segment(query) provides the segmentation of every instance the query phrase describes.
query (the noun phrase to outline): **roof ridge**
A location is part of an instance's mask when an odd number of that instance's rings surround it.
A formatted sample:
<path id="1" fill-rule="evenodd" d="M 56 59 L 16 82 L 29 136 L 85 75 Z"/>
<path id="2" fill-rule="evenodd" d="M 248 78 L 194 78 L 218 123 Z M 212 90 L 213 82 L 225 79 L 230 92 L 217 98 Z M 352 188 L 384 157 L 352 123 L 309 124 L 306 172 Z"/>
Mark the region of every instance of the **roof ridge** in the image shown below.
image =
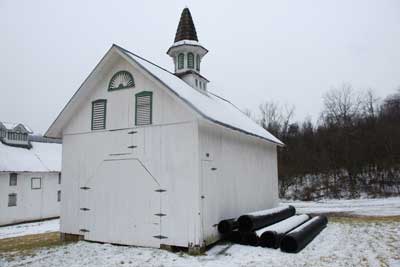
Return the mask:
<path id="1" fill-rule="evenodd" d="M 120 49 L 133 55 L 159 68 L 173 75 L 175 74 L 173 73 L 167 69 L 163 67 L 162 67 L 155 63 L 147 59 L 142 57 L 142 56 L 137 55 L 137 54 L 130 51 L 116 44 L 113 44 L 113 46 L 115 46 Z"/>

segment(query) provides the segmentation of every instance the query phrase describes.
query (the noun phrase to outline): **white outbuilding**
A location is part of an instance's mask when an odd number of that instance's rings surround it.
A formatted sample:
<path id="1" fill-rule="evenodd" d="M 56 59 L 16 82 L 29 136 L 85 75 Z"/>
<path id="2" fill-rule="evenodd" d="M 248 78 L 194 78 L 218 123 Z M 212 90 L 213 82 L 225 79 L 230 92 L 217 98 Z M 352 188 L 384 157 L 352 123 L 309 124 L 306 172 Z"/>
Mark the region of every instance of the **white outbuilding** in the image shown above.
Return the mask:
<path id="1" fill-rule="evenodd" d="M 278 202 L 277 157 L 277 146 L 283 145 L 280 141 L 249 118 L 230 102 L 209 91 L 207 87 L 209 81 L 200 74 L 200 63 L 208 51 L 199 43 L 190 12 L 185 8 L 180 19 L 174 43 L 167 52 L 174 61 L 175 71 L 171 72 L 117 45 L 113 45 L 90 74 L 47 131 L 46 136 L 63 139 L 62 165 L 63 179 L 62 187 L 63 199 L 61 210 L 61 231 L 65 237 L 75 235 L 86 240 L 152 247 L 159 247 L 164 245 L 186 247 L 196 250 L 217 241 L 219 237 L 216 226 L 220 220 L 235 217 L 247 212 L 275 207 Z"/>
<path id="2" fill-rule="evenodd" d="M 31 142 L 29 138 L 32 131 L 25 124 L 19 124 L 0 122 L 0 225 L 4 225 L 50 218 L 59 217 L 60 213 L 61 189 L 60 190 L 61 176 L 61 144 L 55 143 L 35 142 Z"/>

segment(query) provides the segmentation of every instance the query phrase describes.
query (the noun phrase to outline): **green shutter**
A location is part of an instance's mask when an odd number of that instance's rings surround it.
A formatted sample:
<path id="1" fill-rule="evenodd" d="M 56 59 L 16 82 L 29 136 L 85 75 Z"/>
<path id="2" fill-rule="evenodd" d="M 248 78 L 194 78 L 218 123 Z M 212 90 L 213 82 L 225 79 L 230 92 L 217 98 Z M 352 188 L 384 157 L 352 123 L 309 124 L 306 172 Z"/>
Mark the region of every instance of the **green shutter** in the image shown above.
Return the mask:
<path id="1" fill-rule="evenodd" d="M 181 52 L 178 56 L 178 69 L 183 69 L 184 67 L 184 54 L 182 53 Z"/>
<path id="2" fill-rule="evenodd" d="M 142 91 L 144 92 L 137 93 L 135 96 L 135 125 L 139 126 L 142 125 L 148 125 L 152 124 L 152 97 L 153 93 L 148 91 Z"/>
<path id="3" fill-rule="evenodd" d="M 196 57 L 196 70 L 199 71 L 200 71 L 200 57 L 198 54 Z"/>
<path id="4" fill-rule="evenodd" d="M 100 100 L 93 101 L 92 104 L 92 110 L 91 125 L 91 129 L 94 130 L 102 130 L 106 128 L 106 108 L 107 100 L 103 99 L 98 99 Z"/>
<path id="5" fill-rule="evenodd" d="M 188 53 L 187 56 L 187 60 L 188 68 L 193 69 L 194 69 L 194 54 L 192 53 Z"/>

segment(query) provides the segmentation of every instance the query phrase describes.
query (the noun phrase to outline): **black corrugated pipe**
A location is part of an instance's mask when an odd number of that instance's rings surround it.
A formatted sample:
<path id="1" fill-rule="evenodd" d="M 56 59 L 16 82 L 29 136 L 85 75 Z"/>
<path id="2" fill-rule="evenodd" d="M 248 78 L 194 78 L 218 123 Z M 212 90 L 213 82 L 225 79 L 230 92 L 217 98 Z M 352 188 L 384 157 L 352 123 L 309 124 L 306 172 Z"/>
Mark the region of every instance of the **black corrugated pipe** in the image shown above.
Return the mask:
<path id="1" fill-rule="evenodd" d="M 250 213 L 240 216 L 238 220 L 239 226 L 239 231 L 244 232 L 250 232 L 278 222 L 294 215 L 296 211 L 292 205 L 287 207 L 281 207 L 254 212 Z"/>
<path id="2" fill-rule="evenodd" d="M 258 246 L 259 244 L 259 239 L 258 235 L 254 232 L 244 232 L 246 233 L 242 233 L 242 244 L 247 245 L 254 246 Z"/>
<path id="3" fill-rule="evenodd" d="M 308 243 L 312 241 L 314 237 L 318 235 L 327 225 L 328 221 L 326 216 L 317 216 L 296 228 L 290 232 L 285 236 L 283 238 L 280 245 L 281 251 L 292 253 L 296 253 L 302 250 Z"/>
<path id="4" fill-rule="evenodd" d="M 233 219 L 229 219 L 220 221 L 218 225 L 218 229 L 219 233 L 225 235 L 229 234 L 233 231 L 237 229 L 239 225 L 238 224 L 237 220 L 234 217 Z"/>
<path id="5" fill-rule="evenodd" d="M 242 233 L 241 233 L 238 231 L 233 231 L 228 235 L 228 239 L 232 242 L 238 244 L 242 244 Z"/>
<path id="6" fill-rule="evenodd" d="M 310 215 L 304 214 L 302 215 L 296 215 L 288 218 L 282 221 L 267 227 L 261 229 L 256 232 L 257 236 L 259 236 L 259 242 L 260 246 L 264 247 L 273 248 L 279 248 L 281 241 L 285 234 L 289 232 L 304 223 L 310 219 Z"/>

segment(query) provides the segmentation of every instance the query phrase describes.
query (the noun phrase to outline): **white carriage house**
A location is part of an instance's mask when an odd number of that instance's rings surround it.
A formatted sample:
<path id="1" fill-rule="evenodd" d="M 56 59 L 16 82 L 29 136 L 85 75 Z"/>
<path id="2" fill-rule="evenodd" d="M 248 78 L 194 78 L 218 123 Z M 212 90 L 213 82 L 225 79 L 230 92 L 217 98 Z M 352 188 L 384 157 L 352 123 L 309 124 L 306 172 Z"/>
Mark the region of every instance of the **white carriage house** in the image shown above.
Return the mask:
<path id="1" fill-rule="evenodd" d="M 197 249 L 219 240 L 216 225 L 220 220 L 237 216 L 246 212 L 274 207 L 278 201 L 277 168 L 277 146 L 282 145 L 280 141 L 250 119 L 230 102 L 210 92 L 207 88 L 208 80 L 200 74 L 200 64 L 203 57 L 208 51 L 199 43 L 190 13 L 186 7 L 183 11 L 174 42 L 167 52 L 174 60 L 175 72 L 171 72 L 117 45 L 113 45 L 74 95 L 48 130 L 45 136 L 63 139 L 63 201 L 61 209 L 61 231 L 65 235 L 78 235 L 87 240 L 153 247 L 165 245 L 186 247 Z"/>
<path id="2" fill-rule="evenodd" d="M 0 122 L 0 212 L 0 225 L 5 225 L 29 221 L 39 220 L 49 218 L 58 217 L 60 213 L 61 189 L 60 190 L 61 178 L 61 144 L 53 143 L 46 143 L 39 140 L 35 142 L 30 142 L 29 137 L 32 132 L 27 125 Z"/>

